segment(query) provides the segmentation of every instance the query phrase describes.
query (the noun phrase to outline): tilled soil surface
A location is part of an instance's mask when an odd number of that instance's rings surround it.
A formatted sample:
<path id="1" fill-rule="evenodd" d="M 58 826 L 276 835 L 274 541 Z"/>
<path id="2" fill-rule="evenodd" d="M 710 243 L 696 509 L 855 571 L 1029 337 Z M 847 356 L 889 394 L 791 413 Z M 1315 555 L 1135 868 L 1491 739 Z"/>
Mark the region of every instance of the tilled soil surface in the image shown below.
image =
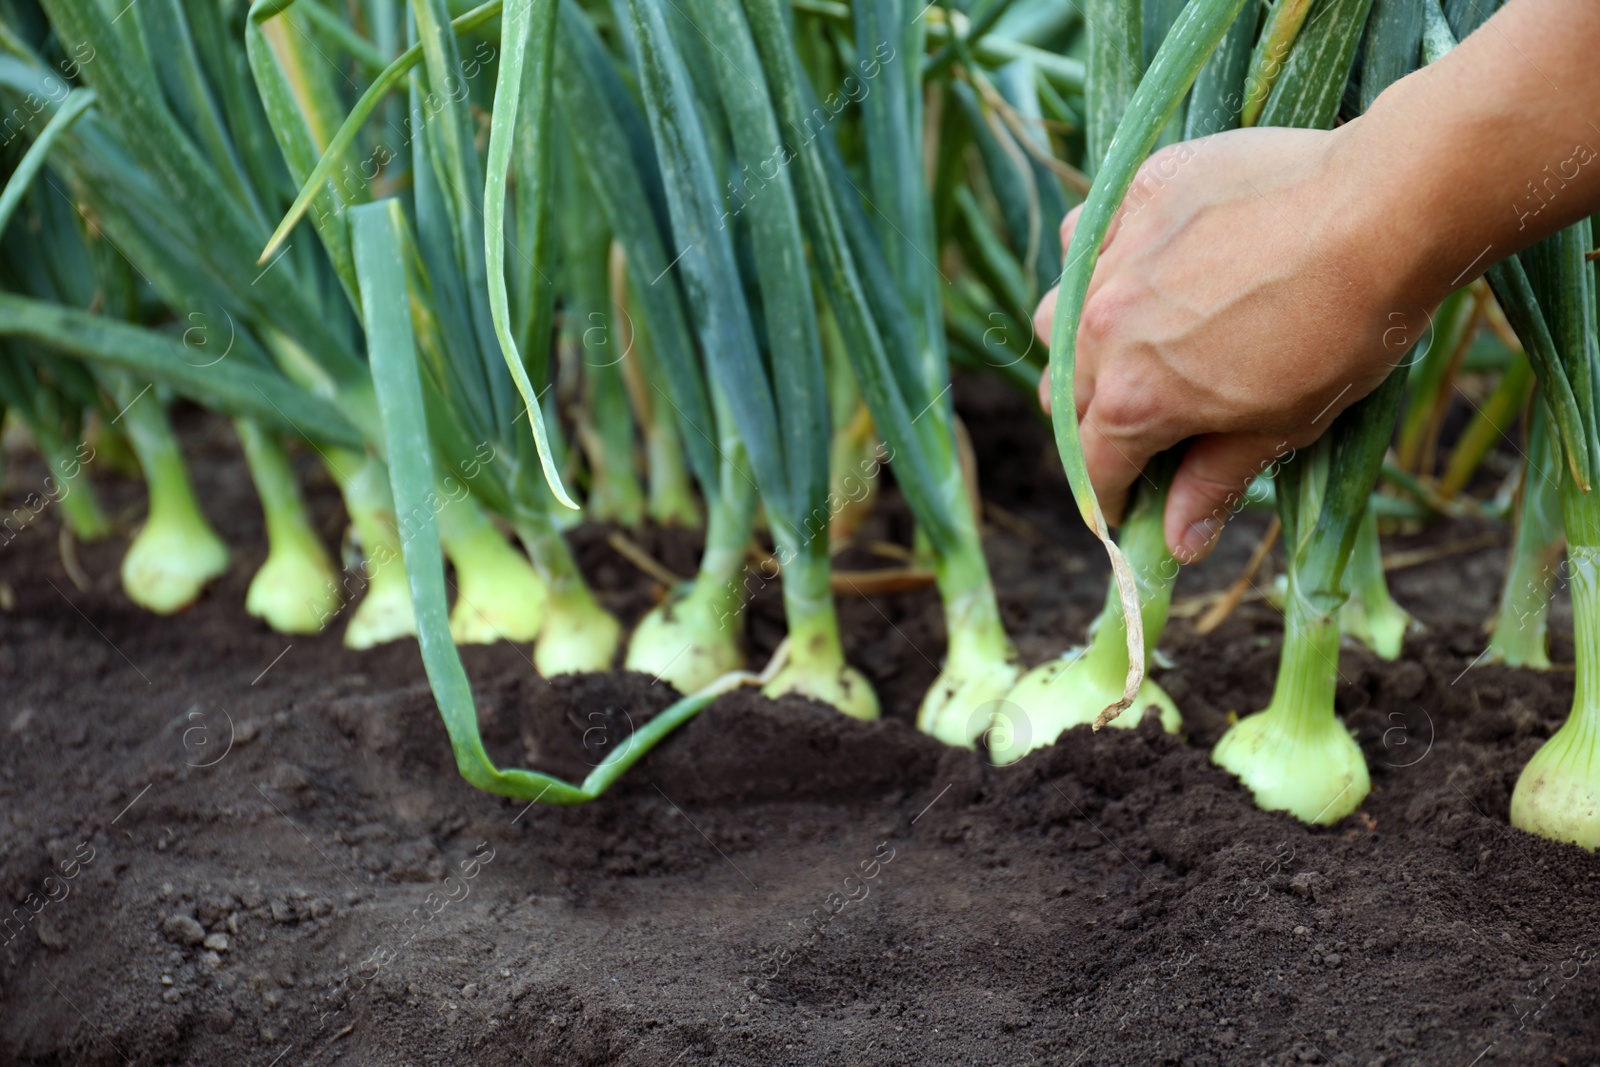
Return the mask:
<path id="1" fill-rule="evenodd" d="M 76 585 L 48 512 L 0 551 L 0 920 L 0 1063 L 39 1064 L 1006 1064 L 1579 1064 L 1600 1062 L 1595 857 L 1508 828 L 1508 800 L 1521 766 L 1562 720 L 1571 699 L 1571 669 L 1541 675 L 1474 664 L 1503 569 L 1493 527 L 1457 523 L 1389 541 L 1391 551 L 1433 547 L 1440 556 L 1391 575 L 1396 595 L 1427 627 L 1392 665 L 1353 648 L 1341 656 L 1340 710 L 1368 756 L 1374 789 L 1359 813 L 1325 830 L 1261 811 L 1207 756 L 1229 719 L 1267 703 L 1281 630 L 1273 608 L 1249 601 L 1208 637 L 1176 618 L 1162 646 L 1175 664 L 1158 675 L 1185 711 L 1187 733 L 1082 729 L 1004 770 L 916 733 L 911 720 L 943 651 L 942 619 L 931 591 L 842 602 L 849 655 L 880 690 L 886 719 L 862 724 L 803 701 L 728 695 L 663 744 L 599 801 L 577 809 L 527 806 L 476 792 L 458 777 L 412 641 L 357 654 L 340 647 L 340 626 L 316 638 L 276 636 L 242 613 L 244 587 L 265 553 L 254 497 L 225 423 L 195 418 L 185 428 L 210 516 L 237 551 L 233 572 L 190 612 L 163 621 L 134 610 L 117 588 L 121 543 L 79 547 Z M 1076 520 L 1047 435 L 1021 399 L 962 382 L 992 518 L 987 544 L 1008 625 L 1031 663 L 1077 642 L 1104 595 L 1105 566 Z M 485 734 L 500 761 L 578 775 L 673 697 L 661 683 L 625 673 L 541 681 L 520 646 L 466 650 Z M 608 548 L 603 529 L 575 532 L 584 567 L 613 610 L 635 619 L 661 591 Z M 1179 601 L 1232 581 L 1265 523 L 1246 514 L 1213 560 L 1180 579 Z M 768 589 L 751 611 L 752 658 L 761 662 L 781 634 L 781 603 Z M 693 535 L 645 531 L 637 539 L 680 574 L 695 565 Z M 889 491 L 857 543 L 909 539 L 905 510 Z M 99 487 L 130 525 L 143 509 L 138 488 L 103 476 Z M 332 542 L 342 520 L 331 488 L 314 478 L 314 506 Z M 13 460 L 6 501 L 13 506 L 42 472 Z M 1570 620 L 1557 608 L 1555 659 L 1571 663 Z M 853 548 L 845 566 L 890 564 Z"/>

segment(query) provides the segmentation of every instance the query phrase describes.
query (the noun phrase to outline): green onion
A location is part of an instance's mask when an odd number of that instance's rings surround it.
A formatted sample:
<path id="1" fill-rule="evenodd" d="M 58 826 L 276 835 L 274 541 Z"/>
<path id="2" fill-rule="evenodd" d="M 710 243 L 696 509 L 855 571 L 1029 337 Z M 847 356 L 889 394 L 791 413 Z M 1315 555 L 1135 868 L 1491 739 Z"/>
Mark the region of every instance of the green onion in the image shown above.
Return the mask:
<path id="1" fill-rule="evenodd" d="M 473 497 L 463 492 L 459 499 L 446 500 L 438 510 L 439 535 L 446 555 L 455 569 L 457 598 L 450 617 L 451 634 L 457 644 L 491 644 L 499 641 L 530 642 L 539 636 L 546 621 L 546 587 L 526 557 L 516 551 Z"/>
<path id="2" fill-rule="evenodd" d="M 1562 518 L 1566 533 L 1576 656 L 1573 705 L 1565 724 L 1544 744 L 1524 768 L 1512 796 L 1510 816 L 1512 824 L 1533 834 L 1577 844 L 1592 851 L 1600 845 L 1600 775 L 1596 774 L 1595 746 L 1600 737 L 1600 634 L 1600 497 L 1572 477 L 1562 477 L 1560 489 Z M 1582 442 L 1591 448 L 1598 442 L 1596 393 L 1589 385 L 1600 379 L 1600 331 L 1596 327 L 1596 286 L 1594 268 L 1584 255 L 1592 246 L 1592 228 L 1586 219 L 1521 253 L 1540 308 L 1545 312 L 1556 353 L 1569 381 L 1586 387 L 1573 390 L 1577 401 L 1573 415 L 1583 428 Z"/>
<path id="3" fill-rule="evenodd" d="M 752 536 L 757 493 L 743 445 L 725 399 L 707 387 L 665 236 L 670 227 L 645 117 L 632 100 L 583 14 L 569 5 L 561 17 L 557 94 L 571 145 L 621 249 L 632 292 L 634 354 L 623 362 L 638 410 L 650 412 L 646 422 L 653 479 L 662 465 L 661 453 L 673 438 L 680 440 L 707 502 L 706 542 L 695 580 L 646 614 L 629 638 L 624 666 L 667 681 L 682 692 L 694 692 L 743 663 L 740 620 L 746 593 L 741 576 L 745 549 Z M 683 498 L 686 487 L 680 483 L 673 491 L 675 514 L 694 514 L 693 502 Z"/>
<path id="4" fill-rule="evenodd" d="M 116 399 L 126 406 L 121 419 L 143 472 L 149 493 L 147 518 L 123 559 L 120 573 L 124 591 L 136 604 L 158 614 L 171 614 L 191 605 L 210 582 L 227 571 L 229 551 L 200 509 L 177 441 L 159 397 L 146 387 L 124 378 L 114 390 Z"/>
<path id="5" fill-rule="evenodd" d="M 347 648 L 364 649 L 416 634 L 416 623 L 401 553 L 403 542 L 396 524 L 396 512 L 384 463 L 376 458 L 357 452 L 329 451 L 328 466 L 341 491 L 349 518 L 354 542 L 362 554 L 361 583 L 362 598 L 346 626 L 343 642 Z"/>
<path id="6" fill-rule="evenodd" d="M 460 63 L 454 32 L 449 32 L 442 3 L 428 2 L 416 21 L 428 63 L 411 78 L 412 111 L 428 100 L 445 100 L 413 143 L 412 198 L 418 226 L 417 255 L 408 264 L 412 316 L 430 380 L 435 443 L 454 468 L 461 469 L 485 443 L 495 455 L 470 485 L 486 506 L 500 514 L 520 539 L 546 591 L 544 618 L 534 649 L 534 665 L 544 675 L 609 669 L 621 638 L 621 624 L 594 598 L 553 515 L 553 503 L 573 504 L 555 476 L 554 451 L 533 384 L 547 382 L 553 291 L 547 282 L 553 241 L 549 223 L 552 149 L 553 11 L 543 2 L 517 16 L 527 20 L 526 65 L 520 44 L 502 60 L 496 94 L 509 93 L 508 106 L 493 113 L 487 162 L 479 159 L 465 102 L 451 97 L 448 88 Z M 504 256 L 509 227 L 526 279 L 514 309 L 509 304 Z M 513 165 L 518 178 L 508 227 L 503 212 L 505 183 Z M 528 92 L 528 106 L 520 109 L 514 99 Z M 518 78 L 508 81 L 511 62 L 518 64 Z M 485 336 L 484 323 L 493 323 L 494 339 Z M 476 202 L 483 187 L 482 219 Z M 534 432 L 519 424 L 528 417 Z"/>
<path id="7" fill-rule="evenodd" d="M 634 468 L 634 427 L 620 365 L 628 357 L 626 328 L 615 311 L 609 276 L 612 240 L 601 212 L 573 211 L 562 213 L 563 263 L 567 300 L 564 306 L 560 341 L 573 372 L 581 371 L 584 403 L 577 417 L 577 437 L 587 459 L 590 479 L 585 506 L 591 518 L 634 528 L 643 520 L 645 499 Z M 559 199 L 565 203 L 593 201 L 593 191 L 581 168 L 563 167 L 564 187 L 558 182 Z"/>
<path id="8" fill-rule="evenodd" d="M 1050 343 L 1053 424 L 1058 448 L 1082 517 L 1103 544 L 1111 560 L 1116 605 L 1101 613 L 1105 667 L 1097 657 L 1081 675 L 1089 693 L 1108 698 L 1089 722 L 1098 730 L 1140 699 L 1148 661 L 1140 580 L 1142 574 L 1155 617 L 1165 618 L 1165 598 L 1175 573 L 1163 544 L 1153 547 L 1153 559 L 1136 569 L 1111 538 L 1084 465 L 1073 388 L 1076 338 L 1087 290 L 1107 228 L 1141 164 L 1174 114 L 1195 78 L 1245 5 L 1235 0 L 1195 0 L 1185 8 L 1125 106 L 1119 100 L 1130 59 L 1143 45 L 1123 43 L 1133 50 L 1101 55 L 1106 90 L 1096 91 L 1094 39 L 1091 35 L 1090 115 L 1091 145 L 1105 143 L 1105 155 L 1076 226 L 1061 281 Z M 1084 705 L 1075 703 L 1054 683 L 1065 674 L 1060 664 L 1049 664 L 1027 675 L 1008 699 L 1022 707 L 1028 725 L 1026 745 L 1049 744 L 1061 731 L 1083 720 Z M 1136 26 L 1135 8 L 1106 14 L 1105 30 Z M 1124 679 L 1121 689 L 1108 694 L 1095 682 L 1119 668 Z M 1092 132 L 1122 114 L 1115 136 Z M 1027 749 L 1011 743 L 1004 758 L 1014 758 Z M 1151 501 L 1151 520 L 1159 530 L 1159 507 Z M 1135 537 L 1130 544 L 1151 545 L 1149 537 Z M 1111 639 L 1120 637 L 1121 655 L 1116 655 Z"/>
<path id="9" fill-rule="evenodd" d="M 750 229 L 769 366 L 765 364 L 744 292 L 728 282 L 739 275 L 705 130 L 685 70 L 655 0 L 628 0 L 631 38 L 638 53 L 640 84 L 665 184 L 674 237 L 685 245 L 679 261 L 689 305 L 706 358 L 722 388 L 766 508 L 783 574 L 782 588 L 789 627 L 790 661 L 764 688 L 770 696 L 796 692 L 860 718 L 876 718 L 878 702 L 867 679 L 846 664 L 829 582 L 827 487 L 827 393 L 797 208 L 787 171 L 782 169 L 741 211 Z M 718 43 L 713 63 L 737 158 L 757 164 L 782 143 L 764 81 L 751 79 L 760 67 L 749 31 L 736 9 L 722 4 L 696 3 L 697 25 L 709 27 Z"/>
<path id="10" fill-rule="evenodd" d="M 687 591 L 679 591 L 644 616 L 630 638 L 624 667 L 663 678 L 685 694 L 695 692 L 744 664 L 738 625 L 745 598 L 745 584 L 741 579 L 758 496 L 732 416 L 718 396 L 717 408 L 723 468 L 719 491 L 708 506 L 705 546 L 698 572 Z"/>
<path id="11" fill-rule="evenodd" d="M 1335 715 L 1341 613 L 1350 595 L 1351 556 L 1370 513 L 1368 499 L 1394 426 L 1406 373 L 1404 361 L 1374 392 L 1342 413 L 1323 437 L 1285 463 L 1277 475 L 1277 502 L 1287 560 L 1284 643 L 1273 698 L 1265 710 L 1245 717 L 1229 729 L 1213 750 L 1212 761 L 1237 775 L 1264 809 L 1285 811 L 1308 823 L 1333 823 L 1353 812 L 1371 788 L 1362 752 Z M 1328 8 L 1300 34 L 1261 116 L 1262 124 L 1320 127 L 1331 125 L 1372 0 L 1332 0 Z M 1368 543 L 1364 564 L 1369 585 L 1373 578 L 1375 544 Z M 1375 616 L 1387 595 L 1363 606 Z"/>
<path id="12" fill-rule="evenodd" d="M 647 474 L 646 513 L 651 520 L 665 527 L 699 528 L 702 524 L 701 511 L 694 494 L 679 417 L 672 404 L 655 396 L 653 385 L 663 374 L 654 349 L 655 341 L 648 319 L 642 314 L 635 318 L 626 308 L 640 308 L 640 300 L 632 296 L 624 307 L 631 342 L 630 357 L 619 364 L 622 380 L 643 441 Z M 633 287 L 623 271 L 614 272 L 613 293 L 633 292 Z M 617 257 L 612 262 L 625 264 L 625 258 Z"/>
<path id="13" fill-rule="evenodd" d="M 286 633 L 314 633 L 320 631 L 329 617 L 338 611 L 337 573 L 330 555 L 313 528 L 282 441 L 249 419 L 236 419 L 234 425 L 264 512 L 269 547 L 267 559 L 252 579 L 246 595 L 246 613 L 264 620 L 276 631 Z"/>
<path id="14" fill-rule="evenodd" d="M 826 122 L 815 117 L 826 114 L 800 69 L 781 10 L 773 0 L 748 0 L 746 8 L 779 116 L 793 138 L 779 143 L 782 159 L 791 159 L 795 192 L 823 287 L 850 357 L 855 378 L 894 461 L 897 480 L 917 520 L 917 533 L 929 548 L 945 608 L 948 645 L 944 667 L 918 709 L 919 727 L 950 743 L 970 746 L 987 729 L 983 709 L 1002 696 L 1016 676 L 1015 654 L 1001 624 L 956 451 L 935 282 L 929 280 L 932 264 L 927 197 L 917 170 L 911 86 L 883 85 L 901 104 L 880 104 L 875 121 L 890 131 L 890 139 L 871 166 L 873 184 L 896 190 L 895 221 L 882 227 L 901 232 L 880 247 Z M 893 55 L 910 52 L 908 43 L 881 33 L 871 52 L 880 64 L 879 78 L 907 77 L 891 67 Z M 914 241 L 918 254 L 898 245 Z"/>
<path id="15" fill-rule="evenodd" d="M 668 707 L 624 740 L 577 786 L 535 771 L 499 768 L 490 760 L 481 740 L 471 688 L 446 620 L 446 597 L 437 528 L 429 502 L 436 479 L 415 338 L 407 311 L 406 252 L 403 236 L 404 223 L 396 203 L 389 201 L 352 208 L 353 260 L 358 277 L 377 394 L 380 399 L 386 447 L 394 459 L 389 471 L 395 499 L 402 513 L 419 516 L 404 544 L 406 570 L 415 599 L 419 646 L 436 703 L 444 719 L 460 774 L 472 785 L 489 792 L 536 802 L 564 805 L 583 804 L 603 794 L 617 778 L 664 737 L 725 692 L 739 685 L 764 682 L 765 678 L 734 671 Z"/>
<path id="16" fill-rule="evenodd" d="M 1066 729 L 1095 723 L 1105 710 L 1121 701 L 1128 672 L 1127 631 L 1121 594 L 1113 581 L 1086 648 L 1076 649 L 1025 674 L 1005 698 L 1016 710 L 1005 709 L 1017 722 L 990 736 L 990 754 L 996 763 L 1008 764 L 1032 750 L 1053 743 Z M 1140 625 L 1146 634 L 1159 635 L 1164 628 L 1178 566 L 1166 551 L 1163 521 L 1168 487 L 1178 457 L 1169 452 L 1153 461 L 1146 472 L 1160 490 L 1134 494 L 1117 541 L 1131 563 L 1140 607 Z M 1144 711 L 1153 707 L 1164 731 L 1178 732 L 1182 715 L 1170 696 L 1146 673 L 1131 705 L 1139 714 L 1123 714 L 1109 720 L 1109 725 L 1130 728 L 1137 726 Z M 1149 653 L 1142 667 L 1148 671 Z"/>
<path id="17" fill-rule="evenodd" d="M 1361 643 L 1383 659 L 1394 660 L 1400 656 L 1405 636 L 1419 628 L 1417 622 L 1393 599 L 1386 582 L 1379 541 L 1376 515 L 1369 502 L 1364 511 L 1349 560 L 1349 597 L 1340 611 L 1340 629 L 1343 634 Z"/>
<path id="18" fill-rule="evenodd" d="M 1563 556 L 1564 534 L 1561 513 L 1561 470 L 1542 399 L 1534 404 L 1529 417 L 1525 461 L 1518 490 L 1513 544 L 1485 659 L 1514 667 L 1548 671 L 1551 667 L 1547 641 L 1548 619 Z"/>
<path id="19" fill-rule="evenodd" d="M 1596 774 L 1595 745 L 1600 739 L 1600 557 L 1600 499 L 1592 490 L 1592 473 L 1600 459 L 1600 329 L 1597 325 L 1595 267 L 1586 257 L 1595 236 L 1590 222 L 1585 220 L 1496 265 L 1487 275 L 1492 290 L 1532 364 L 1549 430 L 1538 419 L 1532 420 L 1528 471 L 1524 494 L 1516 548 L 1495 636 L 1510 614 L 1529 621 L 1524 633 L 1507 638 L 1510 655 L 1535 667 L 1548 662 L 1543 636 L 1550 589 L 1543 571 L 1555 551 L 1556 525 L 1550 510 L 1550 482 L 1559 479 L 1561 518 L 1567 540 L 1576 657 L 1573 706 L 1566 722 L 1535 754 L 1520 776 L 1511 800 L 1510 822 L 1525 831 L 1592 850 L 1600 846 L 1600 778 Z M 1481 20 L 1461 12 L 1447 24 L 1437 4 L 1429 0 L 1422 48 L 1427 62 L 1437 61 Z"/>

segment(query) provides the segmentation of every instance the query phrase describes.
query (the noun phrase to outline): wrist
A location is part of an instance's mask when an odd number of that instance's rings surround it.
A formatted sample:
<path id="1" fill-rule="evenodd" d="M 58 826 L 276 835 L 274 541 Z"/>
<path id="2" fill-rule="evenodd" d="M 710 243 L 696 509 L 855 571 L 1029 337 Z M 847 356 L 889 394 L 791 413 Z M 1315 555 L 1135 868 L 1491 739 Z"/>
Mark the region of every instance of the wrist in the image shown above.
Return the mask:
<path id="1" fill-rule="evenodd" d="M 1333 130 L 1328 152 L 1328 169 L 1338 187 L 1336 198 L 1342 208 L 1344 242 L 1360 285 L 1378 287 L 1372 295 L 1377 302 L 1432 309 L 1455 289 L 1472 281 L 1502 256 L 1491 251 L 1498 238 L 1485 203 L 1480 203 L 1481 175 L 1487 164 L 1477 153 L 1463 152 L 1462 145 L 1485 143 L 1486 131 L 1454 129 L 1459 120 L 1474 126 L 1493 125 L 1494 117 L 1478 113 L 1457 119 L 1430 105 L 1433 86 L 1425 84 L 1424 70 L 1389 87 L 1362 117 Z"/>
<path id="2" fill-rule="evenodd" d="M 1336 130 L 1330 151 L 1334 166 L 1362 196 L 1352 207 L 1352 226 L 1367 243 L 1356 255 L 1362 268 L 1390 272 L 1367 277 L 1393 279 L 1397 293 L 1430 307 L 1498 262 L 1600 209 L 1600 128 L 1586 119 L 1584 101 L 1600 102 L 1600 72 L 1579 44 L 1600 31 L 1600 12 L 1584 10 L 1590 27 L 1556 31 L 1540 20 L 1537 5 L 1522 3 L 1496 15 L 1496 32 L 1476 34 L 1448 56 L 1397 81 L 1376 99 L 1366 114 Z M 1539 54 L 1539 69 L 1526 57 Z M 1560 89 L 1542 69 L 1561 81 Z"/>

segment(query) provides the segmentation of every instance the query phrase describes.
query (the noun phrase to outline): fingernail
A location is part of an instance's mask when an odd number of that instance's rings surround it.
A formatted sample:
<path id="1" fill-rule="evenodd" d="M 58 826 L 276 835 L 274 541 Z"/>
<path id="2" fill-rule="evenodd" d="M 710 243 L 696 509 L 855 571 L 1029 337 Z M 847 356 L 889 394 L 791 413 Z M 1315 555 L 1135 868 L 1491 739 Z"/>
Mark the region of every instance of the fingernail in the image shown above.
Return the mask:
<path id="1" fill-rule="evenodd" d="M 1173 555 L 1182 563 L 1193 563 L 1202 558 L 1209 550 L 1220 531 L 1222 525 L 1221 521 L 1213 517 L 1192 523 L 1185 531 Z"/>

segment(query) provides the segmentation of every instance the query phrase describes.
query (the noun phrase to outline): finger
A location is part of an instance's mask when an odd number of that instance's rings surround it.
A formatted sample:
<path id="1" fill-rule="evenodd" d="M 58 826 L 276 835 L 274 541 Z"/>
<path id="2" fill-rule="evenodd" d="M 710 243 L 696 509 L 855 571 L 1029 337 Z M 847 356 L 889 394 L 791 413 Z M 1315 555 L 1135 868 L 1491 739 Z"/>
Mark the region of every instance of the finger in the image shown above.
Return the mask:
<path id="1" fill-rule="evenodd" d="M 1032 324 L 1038 339 L 1048 346 L 1050 342 L 1055 310 L 1059 291 L 1059 285 L 1051 288 L 1042 298 L 1033 316 Z"/>
<path id="2" fill-rule="evenodd" d="M 1091 405 L 1080 418 L 1080 440 L 1090 480 L 1109 525 L 1119 524 L 1125 506 L 1129 488 L 1140 475 L 1149 460 L 1160 447 L 1128 439 L 1115 440 L 1104 432 Z"/>
<path id="3" fill-rule="evenodd" d="M 1038 397 L 1041 409 L 1048 416 L 1052 410 L 1050 391 L 1050 378 L 1049 369 L 1047 366 L 1042 373 L 1038 385 Z"/>
<path id="4" fill-rule="evenodd" d="M 1202 436 L 1190 445 L 1173 479 L 1165 509 L 1164 533 L 1169 548 L 1180 563 L 1196 563 L 1210 553 L 1225 523 L 1243 504 L 1245 490 L 1256 476 L 1268 470 L 1289 451 L 1287 441 L 1261 434 L 1223 434 Z"/>
<path id="5" fill-rule="evenodd" d="M 1063 219 L 1059 229 L 1063 258 L 1066 263 L 1071 264 L 1070 251 L 1071 244 L 1084 204 L 1079 204 L 1070 210 Z M 1120 206 L 1114 213 L 1100 244 L 1099 255 L 1103 256 L 1112 243 L 1120 227 L 1124 214 L 1124 208 Z"/>
<path id="6" fill-rule="evenodd" d="M 1068 211 L 1060 224 L 1059 231 L 1062 251 L 1064 256 L 1069 248 L 1078 219 L 1081 214 L 1083 205 L 1079 204 Z"/>

